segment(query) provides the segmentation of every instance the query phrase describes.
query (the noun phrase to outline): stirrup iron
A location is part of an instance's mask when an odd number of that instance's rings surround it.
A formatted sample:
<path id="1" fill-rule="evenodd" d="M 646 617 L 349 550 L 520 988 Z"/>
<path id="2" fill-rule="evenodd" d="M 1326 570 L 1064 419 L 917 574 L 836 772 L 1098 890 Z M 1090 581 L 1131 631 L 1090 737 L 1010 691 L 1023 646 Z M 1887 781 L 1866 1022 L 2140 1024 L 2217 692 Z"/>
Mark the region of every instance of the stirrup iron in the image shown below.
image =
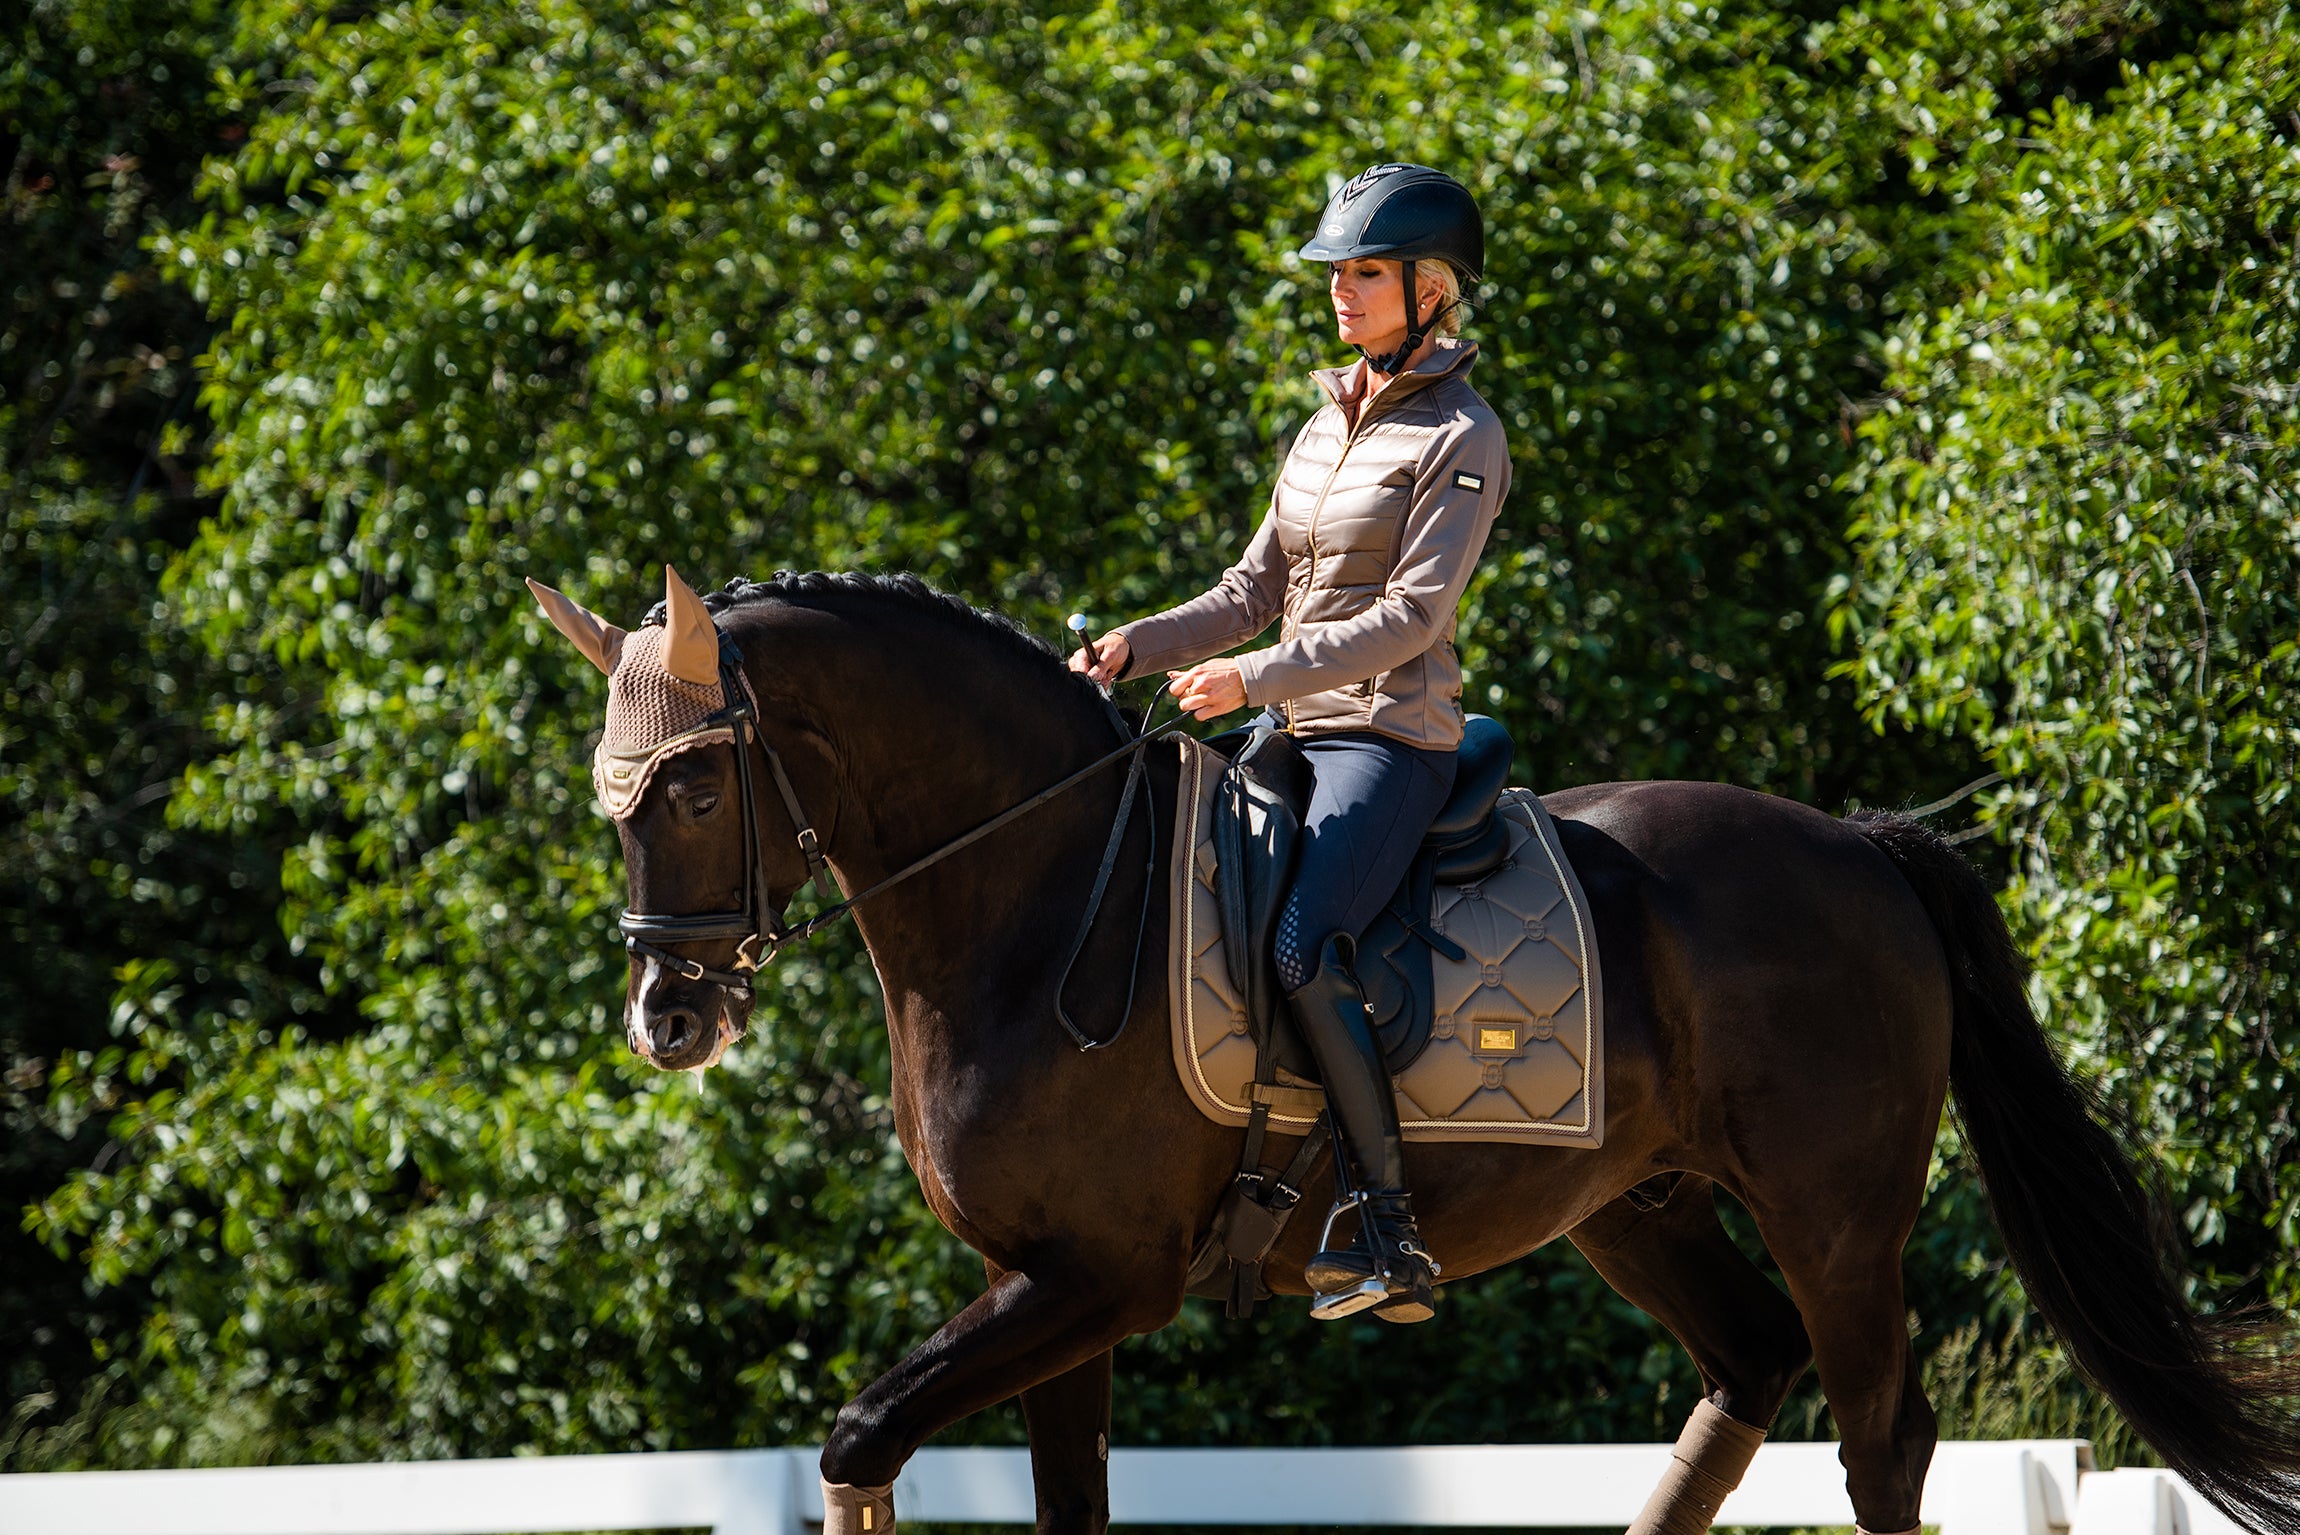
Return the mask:
<path id="1" fill-rule="evenodd" d="M 1356 1284 L 1331 1292 L 1313 1290 L 1311 1312 L 1313 1319 L 1323 1321 L 1337 1320 L 1377 1304 L 1389 1297 L 1389 1290 L 1378 1272 Z M 1359 1244 L 1371 1247 L 1365 1195 L 1348 1185 L 1344 1158 L 1337 1158 L 1336 1176 L 1339 1193 L 1323 1224 L 1317 1250 L 1318 1256 L 1334 1251 L 1334 1227 L 1346 1211 L 1356 1213 L 1360 1228 Z"/>
<path id="2" fill-rule="evenodd" d="M 1345 1271 L 1339 1280 L 1311 1278 L 1313 1319 L 1336 1320 L 1370 1308 L 1383 1320 L 1402 1323 L 1424 1320 L 1434 1314 L 1434 1286 L 1443 1269 L 1420 1241 L 1405 1194 L 1371 1195 L 1351 1189 L 1330 1211 L 1318 1252 L 1307 1267 L 1314 1272 L 1322 1260 Z M 1359 1225 L 1357 1240 L 1347 1249 L 1333 1248 L 1333 1225 L 1345 1209 L 1355 1209 Z"/>

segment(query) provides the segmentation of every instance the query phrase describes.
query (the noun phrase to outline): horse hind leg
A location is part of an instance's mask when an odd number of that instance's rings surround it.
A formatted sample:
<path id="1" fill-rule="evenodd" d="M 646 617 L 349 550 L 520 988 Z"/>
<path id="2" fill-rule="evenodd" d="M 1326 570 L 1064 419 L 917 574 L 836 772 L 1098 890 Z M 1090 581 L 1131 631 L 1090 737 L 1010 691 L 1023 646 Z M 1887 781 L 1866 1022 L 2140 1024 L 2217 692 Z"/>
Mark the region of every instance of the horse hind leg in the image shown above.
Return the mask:
<path id="1" fill-rule="evenodd" d="M 1817 1241 L 1809 1248 L 1773 1240 L 1762 1211 L 1758 1220 L 1810 1333 L 1822 1387 L 1837 1428 L 1848 1490 L 1862 1535 L 1916 1535 L 1924 1480 L 1937 1440 L 1937 1421 L 1923 1390 L 1920 1368 L 1907 1328 L 1901 1264 L 1906 1225 L 1890 1241 L 1874 1234 Z M 1799 1230 L 1814 1230 L 1810 1218 L 1794 1223 Z"/>
<path id="2" fill-rule="evenodd" d="M 1735 1246 L 1719 1222 L 1711 1180 L 1679 1174 L 1672 1186 L 1659 1180 L 1607 1205 L 1569 1233 L 1569 1238 L 1616 1291 L 1667 1327 L 1691 1356 L 1703 1379 L 1704 1395 L 1679 1440 L 1672 1464 L 1628 1535 L 1697 1535 L 1711 1526 L 1719 1506 L 1741 1478 L 1785 1396 L 1811 1360 L 1810 1344 L 1796 1308 Z"/>

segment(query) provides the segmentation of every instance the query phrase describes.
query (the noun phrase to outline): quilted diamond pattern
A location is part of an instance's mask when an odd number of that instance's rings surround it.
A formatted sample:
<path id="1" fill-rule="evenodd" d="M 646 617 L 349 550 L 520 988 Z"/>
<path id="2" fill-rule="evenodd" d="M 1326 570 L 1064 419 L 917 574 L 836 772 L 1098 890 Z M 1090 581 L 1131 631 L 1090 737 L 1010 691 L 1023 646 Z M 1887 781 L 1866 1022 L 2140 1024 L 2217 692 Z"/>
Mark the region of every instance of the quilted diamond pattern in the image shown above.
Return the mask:
<path id="1" fill-rule="evenodd" d="M 1602 1014 L 1593 935 L 1584 898 L 1531 791 L 1510 788 L 1500 800 L 1511 847 L 1506 865 L 1478 883 L 1436 891 L 1431 924 L 1468 951 L 1463 961 L 1432 956 L 1436 1014 L 1428 1046 L 1396 1082 L 1402 1127 L 1407 1140 L 1472 1139 L 1594 1146 L 1602 1140 Z M 1215 897 L 1211 805 L 1222 761 L 1187 740 L 1176 823 L 1183 833 L 1174 861 L 1173 1032 L 1177 1068 L 1199 1109 L 1222 1124 L 1244 1124 L 1254 1063 L 1242 1002 L 1228 976 Z M 1316 1117 L 1315 1094 L 1296 1094 L 1273 1109 L 1274 1128 L 1298 1131 Z"/>

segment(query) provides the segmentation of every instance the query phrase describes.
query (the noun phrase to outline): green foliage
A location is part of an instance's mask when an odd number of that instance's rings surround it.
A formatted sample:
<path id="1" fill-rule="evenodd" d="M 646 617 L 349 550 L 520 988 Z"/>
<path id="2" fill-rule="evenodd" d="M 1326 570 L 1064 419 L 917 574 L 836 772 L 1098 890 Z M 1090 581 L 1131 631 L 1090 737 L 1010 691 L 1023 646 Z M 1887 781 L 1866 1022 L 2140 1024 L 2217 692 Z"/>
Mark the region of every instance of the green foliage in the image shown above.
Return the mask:
<path id="1" fill-rule="evenodd" d="M 2008 901 L 2036 956 L 2036 1000 L 2068 1033 L 2080 1064 L 2133 1119 L 2148 1161 L 2179 1200 L 2209 1288 L 2300 1306 L 2300 1162 L 2290 1110 L 2300 1049 L 2294 1016 L 2297 844 L 2290 812 L 2300 728 L 2300 525 L 2289 497 L 2300 462 L 2293 242 L 2300 233 L 2300 163 L 2291 113 L 2300 96 L 2292 23 L 2281 13 L 2216 42 L 2204 55 L 2137 72 L 2099 109 L 2061 103 L 2000 151 L 1991 173 L 2006 191 L 1974 229 L 1986 252 L 1970 291 L 1895 333 L 1884 408 L 1862 427 L 1875 452 L 1854 474 L 1865 575 L 1844 619 L 1859 633 L 1858 673 L 1881 718 L 1920 721 L 1982 743 L 2008 778 L 1988 814 L 2016 861 Z"/>
<path id="2" fill-rule="evenodd" d="M 206 422 L 193 406 L 194 366 L 208 329 L 198 304 L 160 277 L 140 242 L 155 227 L 193 217 L 192 182 L 201 155 L 229 144 L 204 84 L 220 35 L 219 6 L 120 2 L 20 7 L 0 31 L 0 119 L 7 158 L 0 198 L 0 741 L 0 1031 L 0 1249 L 0 1403 L 39 1393 L 70 1404 L 107 1341 L 131 1335 L 142 1298 L 133 1286 L 90 1296 L 82 1272 L 24 1234 L 12 1213 L 52 1190 L 70 1169 L 116 1160 L 108 1113 L 149 1083 L 122 1075 L 122 1044 L 151 1000 L 185 1021 L 212 1011 L 292 1013 L 304 985 L 272 920 L 278 847 L 214 837 L 167 824 L 167 800 L 184 766 L 215 751 L 205 712 L 253 682 L 237 664 L 189 643 L 159 591 L 163 572 L 213 504 L 194 483 Z M 50 1072 L 71 1061 L 80 1088 L 51 1100 Z"/>
<path id="3" fill-rule="evenodd" d="M 1921 536 L 1893 520 L 1921 353 L 1998 277 L 2003 232 L 2032 217 L 2018 104 L 2082 89 L 2086 59 L 2170 49 L 2218 22 L 2142 10 L 1868 8 L 1813 21 L 1760 7 L 1424 7 L 1393 14 L 1344 2 L 639 6 L 623 0 L 534 0 L 487 9 L 250 0 L 218 12 L 210 120 L 247 126 L 148 244 L 215 323 L 204 382 L 213 511 L 135 634 L 200 651 L 153 666 L 208 710 L 174 760 L 170 835 L 261 870 L 291 957 L 233 929 L 121 972 L 115 1048 L 60 1056 L 43 1113 L 108 1126 L 119 1149 L 43 1201 L 35 1228 L 140 1311 L 118 1402 L 14 1455 L 118 1464 L 800 1441 L 974 1290 L 974 1262 L 927 1217 L 893 1146 L 872 972 L 851 945 L 785 964 L 745 1042 L 706 1089 L 650 1076 L 619 1053 L 618 859 L 583 772 L 602 691 L 518 589 L 531 572 L 626 623 L 656 598 L 664 559 L 701 581 L 789 566 L 911 568 L 1051 633 L 1071 606 L 1110 621 L 1199 590 L 1243 543 L 1332 346 L 1320 280 L 1288 255 L 1337 176 L 1393 156 L 1458 168 L 1486 205 L 1493 258 L 1477 382 L 1511 428 L 1519 485 L 1464 617 L 1472 684 L 1517 733 L 1536 783 L 1663 775 L 1730 778 L 1834 805 L 1930 798 L 2006 743 L 1992 717 L 1910 704 L 1881 750 L 1858 695 L 1909 669 L 1932 609 L 1884 612 Z M 1118 1435 L 1131 1441 L 1665 1438 L 1695 1387 L 1681 1354 L 1566 1253 L 1450 1290 L 1441 1328 L 1315 1327 L 1295 1308 L 1243 1329 L 1202 1308 L 1124 1351 Z M 1975 1191 L 1947 1162 L 1910 1269 L 1926 1349 L 1983 1309 L 1992 1335 L 2008 1321 Z M 232 952 L 252 978 L 226 1001 L 185 983 L 201 956 Z M 1831 620 L 1858 628 L 1865 672 L 1841 677 Z M 99 713 L 62 711 L 39 741 L 108 729 Z M 2236 638 L 2216 627 L 2212 687 L 2232 689 Z M 1011 1413 L 959 1431 L 1012 1438 Z M 1888 369 L 1895 405 L 1861 418 Z"/>
<path id="4" fill-rule="evenodd" d="M 2088 1388 L 2058 1344 L 2048 1339 L 1991 1345 L 1977 1323 L 1968 1323 L 1952 1332 L 1924 1362 L 1923 1380 L 1944 1440 L 1979 1440 L 2029 1437 L 2089 1440 L 2100 1468 L 2158 1463 L 2111 1407 Z"/>
<path id="5" fill-rule="evenodd" d="M 159 1309 L 147 1342 L 184 1386 L 258 1408 L 245 1433 L 282 1437 L 299 1424 L 338 1425 L 344 1448 L 445 1457 L 512 1443 L 546 1448 L 792 1440 L 864 1382 L 867 1362 L 939 1318 L 938 1303 L 957 1283 L 957 1254 L 908 1195 L 880 1099 L 804 1050 L 754 1056 L 704 1095 L 684 1076 L 636 1083 L 602 1051 L 569 1066 L 490 1067 L 472 1055 L 415 1064 L 383 1034 L 333 1048 L 245 1049 L 229 1070 L 203 1072 L 181 1097 L 164 1093 L 128 1111 L 121 1134 L 168 1141 L 169 1152 L 103 1184 L 81 1182 L 51 1205 L 51 1219 L 97 1233 L 92 1257 L 100 1279 L 130 1264 L 152 1268 Z M 170 1444 L 117 1444 L 120 1453 L 168 1458 Z"/>

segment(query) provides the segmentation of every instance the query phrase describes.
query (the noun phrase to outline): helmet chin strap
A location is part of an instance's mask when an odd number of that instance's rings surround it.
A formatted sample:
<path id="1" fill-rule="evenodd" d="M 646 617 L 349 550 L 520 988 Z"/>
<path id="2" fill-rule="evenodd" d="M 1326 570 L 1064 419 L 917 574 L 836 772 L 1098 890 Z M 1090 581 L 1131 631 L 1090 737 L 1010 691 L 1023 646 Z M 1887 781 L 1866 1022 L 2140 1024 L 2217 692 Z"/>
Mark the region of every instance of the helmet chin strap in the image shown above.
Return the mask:
<path id="1" fill-rule="evenodd" d="M 1408 259 L 1403 264 L 1403 285 L 1408 327 L 1404 342 L 1396 349 L 1378 356 L 1370 353 L 1361 345 L 1354 348 L 1364 357 L 1373 371 L 1388 376 L 1396 375 L 1423 343 L 1431 329 L 1456 304 L 1450 303 L 1436 310 L 1426 319 L 1417 319 L 1418 299 L 1416 284 L 1416 261 Z"/>

